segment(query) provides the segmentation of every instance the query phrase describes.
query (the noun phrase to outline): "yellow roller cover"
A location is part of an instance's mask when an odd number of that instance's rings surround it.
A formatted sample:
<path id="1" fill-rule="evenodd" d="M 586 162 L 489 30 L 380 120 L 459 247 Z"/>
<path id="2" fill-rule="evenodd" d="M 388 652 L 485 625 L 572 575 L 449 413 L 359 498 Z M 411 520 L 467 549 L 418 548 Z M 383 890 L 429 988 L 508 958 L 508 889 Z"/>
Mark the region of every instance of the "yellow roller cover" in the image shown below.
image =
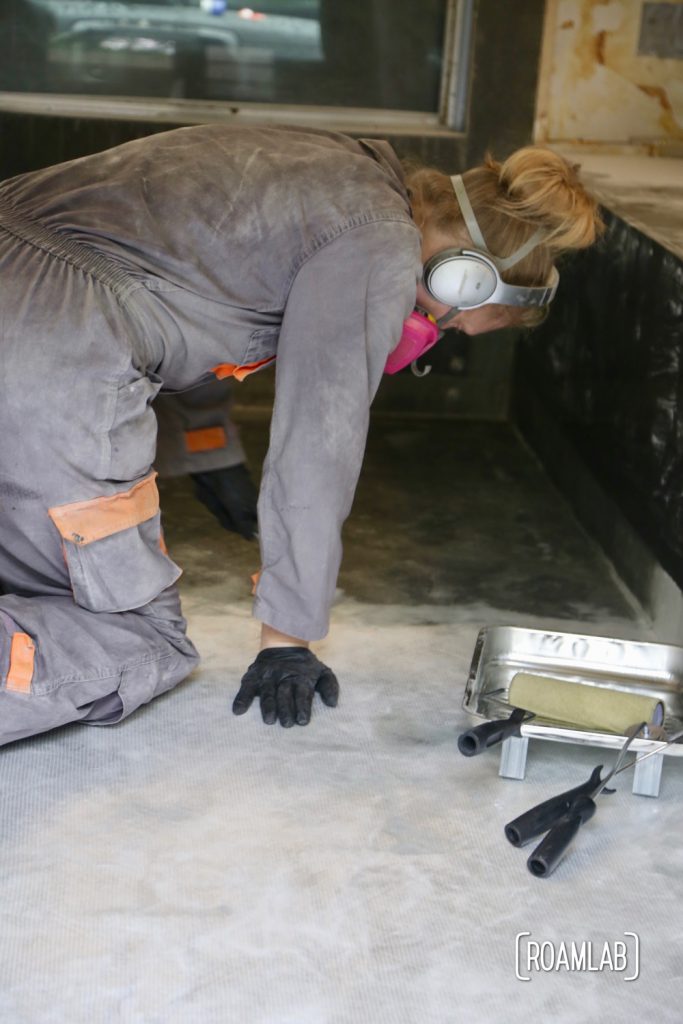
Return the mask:
<path id="1" fill-rule="evenodd" d="M 517 673 L 513 678 L 509 688 L 508 701 L 512 706 L 525 709 L 540 717 L 571 725 L 625 735 L 628 728 L 643 721 L 660 725 L 664 717 L 664 706 L 660 698 L 584 683 L 580 683 L 529 673 Z"/>

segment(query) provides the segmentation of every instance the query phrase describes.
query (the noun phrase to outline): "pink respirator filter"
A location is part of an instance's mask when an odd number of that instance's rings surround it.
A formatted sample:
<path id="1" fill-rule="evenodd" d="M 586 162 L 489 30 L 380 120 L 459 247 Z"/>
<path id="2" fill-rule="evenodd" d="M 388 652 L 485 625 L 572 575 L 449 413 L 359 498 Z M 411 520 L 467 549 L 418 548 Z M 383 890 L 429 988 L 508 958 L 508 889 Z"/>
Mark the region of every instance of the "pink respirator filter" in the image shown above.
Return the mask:
<path id="1" fill-rule="evenodd" d="M 431 348 L 439 339 L 442 333 L 433 318 L 416 310 L 412 312 L 403 325 L 403 330 L 399 343 L 391 353 L 387 361 L 384 372 L 388 374 L 394 374 L 412 364 Z"/>

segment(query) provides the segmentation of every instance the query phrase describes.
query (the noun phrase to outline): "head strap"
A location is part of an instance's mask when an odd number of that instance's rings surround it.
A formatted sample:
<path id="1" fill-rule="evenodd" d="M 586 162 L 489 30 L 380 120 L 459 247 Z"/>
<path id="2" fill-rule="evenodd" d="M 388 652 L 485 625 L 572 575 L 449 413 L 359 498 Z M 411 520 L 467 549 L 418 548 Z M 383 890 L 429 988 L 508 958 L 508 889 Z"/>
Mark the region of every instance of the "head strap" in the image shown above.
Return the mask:
<path id="1" fill-rule="evenodd" d="M 468 231 L 475 246 L 481 249 L 490 256 L 501 271 L 508 269 L 520 261 L 534 249 L 547 235 L 540 227 L 517 249 L 510 256 L 503 258 L 493 256 L 490 252 L 477 221 L 461 175 L 453 175 L 450 179 Z"/>

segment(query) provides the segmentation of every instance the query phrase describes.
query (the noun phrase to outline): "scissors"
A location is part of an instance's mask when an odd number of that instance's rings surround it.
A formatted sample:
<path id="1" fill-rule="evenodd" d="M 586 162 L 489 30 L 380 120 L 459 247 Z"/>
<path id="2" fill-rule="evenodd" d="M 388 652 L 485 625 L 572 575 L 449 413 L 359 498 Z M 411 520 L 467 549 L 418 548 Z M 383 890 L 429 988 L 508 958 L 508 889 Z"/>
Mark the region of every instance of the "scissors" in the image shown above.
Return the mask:
<path id="1" fill-rule="evenodd" d="M 553 872 L 582 824 L 591 819 L 596 811 L 595 799 L 603 792 L 614 793 L 614 789 L 606 789 L 607 785 L 614 776 L 667 747 L 683 735 L 683 729 L 676 733 L 656 748 L 634 759 L 627 764 L 623 763 L 631 743 L 640 734 L 647 724 L 643 722 L 631 729 L 610 772 L 602 779 L 603 765 L 597 765 L 586 782 L 541 803 L 528 810 L 505 826 L 505 835 L 513 846 L 522 846 L 542 833 L 548 833 L 527 859 L 527 866 L 530 872 L 537 877 L 546 877 Z"/>

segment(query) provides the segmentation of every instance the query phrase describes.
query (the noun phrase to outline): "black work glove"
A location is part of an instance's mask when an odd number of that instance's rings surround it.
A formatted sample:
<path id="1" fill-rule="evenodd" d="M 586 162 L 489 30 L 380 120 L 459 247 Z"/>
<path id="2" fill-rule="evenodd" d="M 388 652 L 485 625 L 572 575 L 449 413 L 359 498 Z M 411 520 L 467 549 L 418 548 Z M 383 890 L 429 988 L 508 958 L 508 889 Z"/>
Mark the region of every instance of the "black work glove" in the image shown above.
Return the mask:
<path id="1" fill-rule="evenodd" d="M 233 712 L 237 715 L 244 714 L 250 707 L 255 697 L 259 695 L 262 718 L 266 724 L 273 724 L 278 718 L 281 725 L 287 728 L 296 724 L 305 725 L 309 724 L 314 693 L 318 691 L 324 703 L 331 708 L 337 705 L 339 693 L 339 684 L 333 672 L 315 657 L 311 651 L 304 647 L 275 647 L 262 650 L 242 678 L 240 689 L 233 702 Z"/>
<path id="2" fill-rule="evenodd" d="M 257 503 L 258 493 L 245 465 L 239 464 L 234 466 L 190 474 L 194 483 L 195 495 L 212 513 L 225 529 L 238 533 L 247 540 L 253 539 L 257 534 Z"/>

